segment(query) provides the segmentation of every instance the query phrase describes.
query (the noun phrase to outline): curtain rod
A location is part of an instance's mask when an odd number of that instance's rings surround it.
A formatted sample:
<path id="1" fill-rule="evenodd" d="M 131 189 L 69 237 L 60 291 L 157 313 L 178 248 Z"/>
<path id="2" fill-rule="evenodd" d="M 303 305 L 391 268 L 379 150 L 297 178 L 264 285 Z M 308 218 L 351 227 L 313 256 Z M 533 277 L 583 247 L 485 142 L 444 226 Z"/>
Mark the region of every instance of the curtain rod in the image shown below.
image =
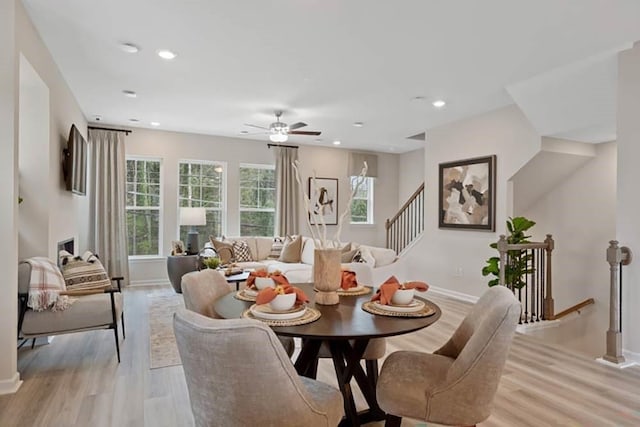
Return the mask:
<path id="1" fill-rule="evenodd" d="M 109 128 L 93 126 L 88 126 L 88 129 L 99 130 L 114 131 L 119 132 L 123 132 L 127 135 L 132 132 L 131 130 L 123 129 Z"/>
<path id="2" fill-rule="evenodd" d="M 287 145 L 279 144 L 269 144 L 271 143 L 267 144 L 268 148 L 274 147 L 278 147 L 293 148 L 297 149 L 300 147 L 298 146 Z"/>

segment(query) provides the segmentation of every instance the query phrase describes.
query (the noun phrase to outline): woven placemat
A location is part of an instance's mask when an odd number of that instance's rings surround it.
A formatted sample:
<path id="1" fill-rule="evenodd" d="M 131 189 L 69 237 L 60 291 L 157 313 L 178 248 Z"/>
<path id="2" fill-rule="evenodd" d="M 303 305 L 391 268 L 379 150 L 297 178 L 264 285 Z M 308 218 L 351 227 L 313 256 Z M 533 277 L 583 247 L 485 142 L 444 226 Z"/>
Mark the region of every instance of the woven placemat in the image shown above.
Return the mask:
<path id="1" fill-rule="evenodd" d="M 234 297 L 239 300 L 250 302 L 255 302 L 257 297 L 258 296 L 246 295 L 244 292 L 244 288 L 243 290 L 237 291 Z"/>
<path id="2" fill-rule="evenodd" d="M 241 317 L 244 318 L 259 320 L 270 326 L 297 326 L 306 324 L 311 323 L 315 321 L 320 318 L 321 314 L 317 309 L 311 307 L 307 307 L 304 315 L 300 317 L 295 319 L 281 320 L 272 320 L 259 318 L 254 316 L 249 309 L 244 310 Z"/>
<path id="3" fill-rule="evenodd" d="M 362 309 L 372 314 L 387 316 L 392 317 L 428 317 L 436 313 L 436 310 L 428 304 L 425 303 L 425 306 L 421 310 L 412 312 L 399 312 L 386 310 L 379 307 L 378 303 L 371 301 L 369 301 L 362 304 Z"/>
<path id="4" fill-rule="evenodd" d="M 358 290 L 354 291 L 347 291 L 340 289 L 337 292 L 339 296 L 359 296 L 368 294 L 372 292 L 372 287 L 362 286 L 362 288 Z"/>

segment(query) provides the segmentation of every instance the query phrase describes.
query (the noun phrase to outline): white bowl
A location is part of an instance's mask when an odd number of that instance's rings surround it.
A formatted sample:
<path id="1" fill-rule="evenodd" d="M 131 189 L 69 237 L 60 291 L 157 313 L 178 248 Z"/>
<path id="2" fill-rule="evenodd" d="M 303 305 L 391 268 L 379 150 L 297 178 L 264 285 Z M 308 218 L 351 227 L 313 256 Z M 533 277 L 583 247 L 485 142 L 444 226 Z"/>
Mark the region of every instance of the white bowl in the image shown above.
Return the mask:
<path id="1" fill-rule="evenodd" d="M 271 288 L 275 288 L 275 283 L 272 278 L 268 277 L 256 277 L 255 279 L 255 283 L 256 287 L 260 290 L 271 287 Z"/>
<path id="2" fill-rule="evenodd" d="M 277 311 L 285 311 L 291 309 L 294 305 L 296 301 L 296 293 L 291 293 L 289 294 L 282 294 L 278 295 L 269 303 L 272 310 Z"/>
<path id="3" fill-rule="evenodd" d="M 413 299 L 414 295 L 414 289 L 399 289 L 392 295 L 392 304 L 399 305 L 406 305 L 410 304 Z"/>

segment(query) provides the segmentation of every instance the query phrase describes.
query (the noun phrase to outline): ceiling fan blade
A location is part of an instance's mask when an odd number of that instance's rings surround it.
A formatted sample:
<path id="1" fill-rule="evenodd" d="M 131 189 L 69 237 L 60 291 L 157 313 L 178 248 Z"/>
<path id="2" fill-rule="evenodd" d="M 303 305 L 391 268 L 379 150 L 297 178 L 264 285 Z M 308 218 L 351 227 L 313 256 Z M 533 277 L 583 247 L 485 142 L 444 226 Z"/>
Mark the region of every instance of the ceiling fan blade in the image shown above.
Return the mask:
<path id="1" fill-rule="evenodd" d="M 317 136 L 321 134 L 321 132 L 319 131 L 289 131 L 291 132 L 287 132 L 291 135 L 302 135 Z"/>
<path id="2" fill-rule="evenodd" d="M 290 130 L 293 130 L 301 128 L 307 126 L 307 124 L 303 122 L 299 122 L 295 123 L 290 126 L 289 127 Z"/>
<path id="3" fill-rule="evenodd" d="M 270 129 L 262 126 L 261 126 L 250 124 L 245 123 L 244 126 L 252 127 L 266 130 L 268 130 Z"/>
<path id="4" fill-rule="evenodd" d="M 256 135 L 265 135 L 270 133 L 268 132 L 253 132 L 249 133 L 241 133 L 239 134 L 243 136 Z"/>

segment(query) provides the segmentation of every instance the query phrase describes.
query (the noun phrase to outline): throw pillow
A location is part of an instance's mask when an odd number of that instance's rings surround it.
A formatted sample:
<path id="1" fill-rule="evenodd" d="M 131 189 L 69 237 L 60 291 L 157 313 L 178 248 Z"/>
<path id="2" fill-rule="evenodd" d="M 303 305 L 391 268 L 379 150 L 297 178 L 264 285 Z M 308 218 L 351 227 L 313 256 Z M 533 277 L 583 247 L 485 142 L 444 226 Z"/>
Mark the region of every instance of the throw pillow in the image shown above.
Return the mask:
<path id="1" fill-rule="evenodd" d="M 341 263 L 347 263 L 356 262 L 358 261 L 354 261 L 354 258 L 359 251 L 358 249 L 354 249 L 347 251 L 343 251 L 341 255 Z"/>
<path id="2" fill-rule="evenodd" d="M 278 259 L 279 261 L 287 263 L 297 263 L 301 262 L 302 241 L 302 237 L 303 236 L 299 235 L 294 237 L 286 236 L 282 250 L 279 258 Z"/>
<path id="3" fill-rule="evenodd" d="M 233 247 L 231 243 L 219 240 L 212 236 L 210 236 L 210 240 L 219 256 L 223 265 L 229 264 L 234 257 Z"/>
<path id="4" fill-rule="evenodd" d="M 111 282 L 104 268 L 96 255 L 88 251 L 84 253 L 82 257 L 78 256 L 75 257 L 66 251 L 62 250 L 59 255 L 62 273 L 65 280 L 67 291 L 82 290 L 95 290 L 104 289 L 111 286 Z"/>
<path id="5" fill-rule="evenodd" d="M 271 247 L 270 253 L 268 257 L 270 259 L 277 259 L 279 258 L 283 248 L 284 244 L 282 239 L 278 237 L 275 237 Z"/>
<path id="6" fill-rule="evenodd" d="M 252 261 L 253 259 L 250 249 L 247 242 L 242 240 L 232 242 L 232 248 L 234 256 L 234 262 L 245 262 Z"/>

